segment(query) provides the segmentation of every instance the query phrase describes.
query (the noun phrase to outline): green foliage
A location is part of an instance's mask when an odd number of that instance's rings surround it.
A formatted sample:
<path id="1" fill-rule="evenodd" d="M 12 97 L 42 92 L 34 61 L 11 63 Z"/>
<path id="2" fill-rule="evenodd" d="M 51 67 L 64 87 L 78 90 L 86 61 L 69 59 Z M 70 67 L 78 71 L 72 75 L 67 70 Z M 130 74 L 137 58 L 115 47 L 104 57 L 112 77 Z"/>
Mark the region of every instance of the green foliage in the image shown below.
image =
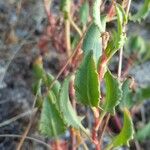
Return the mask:
<path id="1" fill-rule="evenodd" d="M 39 63 L 40 64 L 36 63 L 34 64 L 33 65 L 33 72 L 36 79 L 40 79 L 44 77 L 45 73 L 44 68 L 43 70 L 43 65 Z"/>
<path id="2" fill-rule="evenodd" d="M 41 91 L 42 81 L 41 79 L 39 80 L 38 80 L 34 83 L 32 87 L 34 95 L 41 95 Z"/>
<path id="3" fill-rule="evenodd" d="M 146 139 L 150 139 L 150 122 L 148 123 L 143 127 L 140 129 L 139 128 L 136 134 L 135 133 L 135 138 L 140 141 L 142 141 Z"/>
<path id="4" fill-rule="evenodd" d="M 98 26 L 100 31 L 103 32 L 104 32 L 103 25 L 102 27 L 101 19 L 100 10 L 101 0 L 94 0 L 93 5 L 93 13 L 92 14 L 93 18 L 93 22 Z"/>
<path id="5" fill-rule="evenodd" d="M 128 110 L 129 109 L 124 108 L 124 120 L 123 127 L 120 133 L 115 137 L 110 145 L 107 145 L 109 146 L 105 149 L 110 150 L 111 148 L 118 147 L 125 145 L 129 146 L 129 142 L 132 138 L 133 139 L 134 132 L 132 120 L 130 113 Z"/>
<path id="6" fill-rule="evenodd" d="M 99 58 L 102 54 L 102 43 L 101 34 L 99 29 L 97 25 L 93 23 L 92 23 L 87 32 L 83 41 L 83 45 L 82 48 L 85 56 L 86 55 L 90 52 L 88 51 L 91 51 L 92 50 L 97 63 L 98 63 L 99 59 Z"/>
<path id="7" fill-rule="evenodd" d="M 150 45 L 149 41 L 146 41 L 145 44 L 146 49 L 145 47 L 146 50 L 145 53 L 144 53 L 142 58 L 144 62 L 145 61 L 146 61 L 150 60 Z"/>
<path id="8" fill-rule="evenodd" d="M 141 36 L 135 35 L 133 36 L 132 36 L 128 39 L 126 44 L 125 47 L 126 53 L 129 55 L 133 54 L 141 56 L 141 54 L 145 52 L 146 50 L 145 44 L 146 46 L 146 44 L 144 40 Z"/>
<path id="9" fill-rule="evenodd" d="M 55 97 L 54 96 L 52 92 L 49 92 L 48 96 L 44 99 L 43 106 L 41 114 L 40 124 L 39 128 L 42 134 L 43 134 L 47 137 L 51 137 L 58 138 L 58 136 L 64 133 L 66 129 L 66 125 L 60 112 L 58 109 L 57 105 L 54 102 Z"/>
<path id="10" fill-rule="evenodd" d="M 145 86 L 147 87 L 143 87 L 139 88 L 139 90 L 141 94 L 141 100 L 150 99 L 150 86 Z"/>
<path id="11" fill-rule="evenodd" d="M 76 74 L 75 81 L 75 91 L 77 100 L 81 103 L 88 106 L 93 106 L 98 107 L 100 95 L 100 88 L 98 76 L 97 70 L 93 56 L 93 51 L 88 51 L 90 52 L 86 55 L 85 55 L 82 63 Z"/>
<path id="12" fill-rule="evenodd" d="M 92 20 L 83 40 L 82 51 L 83 49 L 83 59 L 77 71 L 76 70 L 74 85 L 76 100 L 80 103 L 93 109 L 96 122 L 101 123 L 106 113 L 113 115 L 115 115 L 117 105 L 120 109 L 120 113 L 122 110 L 124 114 L 123 126 L 120 133 L 112 139 L 112 142 L 105 148 L 108 150 L 125 145 L 129 146 L 129 142 L 133 137 L 134 132 L 132 118 L 128 109 L 132 108 L 135 105 L 144 101 L 145 100 L 150 98 L 150 86 L 144 87 L 138 87 L 134 90 L 130 88 L 132 80 L 127 78 L 121 85 L 121 81 L 110 72 L 107 68 L 107 63 L 118 50 L 123 47 L 126 41 L 125 26 L 127 24 L 128 18 L 122 6 L 118 4 L 114 4 L 115 6 L 117 22 L 117 29 L 112 34 L 111 38 L 108 42 L 105 32 L 106 28 L 106 13 L 102 16 L 100 12 L 101 0 L 94 0 L 93 3 Z M 42 134 L 43 134 L 47 137 L 56 138 L 62 134 L 70 127 L 83 132 L 90 138 L 81 122 L 81 118 L 77 115 L 77 111 L 73 108 L 70 101 L 69 84 L 71 77 L 72 76 L 66 77 L 62 85 L 57 81 L 54 82 L 54 77 L 50 74 L 46 73 L 42 64 L 42 59 L 39 58 L 33 67 L 37 81 L 34 87 L 34 93 L 40 101 L 40 105 L 37 105 L 41 113 L 40 123 L 39 128 Z M 127 47 L 130 51 L 129 54 L 141 54 L 145 53 L 146 47 L 144 40 L 139 36 L 132 36 L 127 43 Z M 75 29 L 78 29 L 78 23 L 81 27 L 85 28 L 88 22 L 90 8 L 88 0 L 85 0 L 80 8 L 79 15 L 80 13 L 80 21 L 74 24 L 70 23 Z M 140 11 L 135 15 L 131 17 L 133 21 L 140 20 L 148 15 L 150 4 L 150 0 L 146 0 Z M 136 133 L 135 138 L 141 141 L 146 138 L 150 137 L 149 130 L 150 132 L 150 122 L 148 124 Z M 70 11 L 71 0 L 61 0 L 61 9 L 66 20 L 69 15 L 73 16 Z M 101 95 L 100 88 L 100 82 L 104 79 L 106 92 L 101 107 L 101 114 L 97 111 L 95 111 L 95 107 L 100 108 L 100 99 Z M 71 39 L 72 49 L 73 49 L 79 40 L 79 36 L 75 36 L 73 32 L 66 32 Z M 92 134 L 92 142 L 97 142 L 95 138 L 98 134 L 97 130 L 99 126 L 95 122 L 93 132 L 97 132 Z M 78 53 L 73 53 L 69 59 L 77 60 Z M 76 61 L 72 68 L 71 64 L 67 69 L 74 70 L 78 64 Z M 98 115 L 100 120 L 96 121 Z M 102 38 L 104 39 L 103 44 L 102 43 Z M 98 68 L 100 72 L 98 75 Z M 109 13 L 114 14 L 110 11 Z M 102 51 L 102 49 L 107 48 Z M 77 135 L 77 137 L 81 135 Z"/>
<path id="13" fill-rule="evenodd" d="M 36 105 L 35 103 L 36 107 L 41 108 L 42 106 L 43 101 L 42 100 L 42 94 L 41 90 L 42 84 L 42 79 L 38 79 L 40 80 L 37 80 L 34 84 L 32 88 L 33 88 L 33 92 L 35 96 L 36 100 Z"/>
<path id="14" fill-rule="evenodd" d="M 123 92 L 121 102 L 119 106 L 122 108 L 126 108 L 124 107 L 130 108 L 133 104 L 134 103 L 133 98 L 133 92 L 131 88 L 130 87 L 131 82 L 132 82 L 130 78 L 128 79 L 126 79 L 123 84 L 122 86 L 122 90 Z"/>
<path id="15" fill-rule="evenodd" d="M 109 60 L 114 54 L 115 54 L 117 50 L 121 48 L 124 44 L 126 40 L 126 36 L 124 32 L 123 34 L 123 24 L 126 24 L 127 20 L 127 17 L 122 7 L 118 4 L 116 5 L 117 21 L 117 32 L 114 32 L 112 38 L 112 39 L 108 44 L 107 48 L 106 49 L 106 55 Z"/>
<path id="16" fill-rule="evenodd" d="M 115 108 L 120 102 L 120 101 L 122 94 L 121 85 L 118 79 L 112 75 L 110 71 L 107 71 L 105 74 L 104 78 L 106 86 L 106 98 L 103 106 L 103 110 L 112 114 L 116 113 L 115 112 Z"/>
<path id="17" fill-rule="evenodd" d="M 89 15 L 89 4 L 87 0 L 85 0 L 85 1 L 80 8 L 80 14 L 79 12 L 80 16 L 80 20 L 83 26 L 85 26 L 87 24 Z"/>
<path id="18" fill-rule="evenodd" d="M 145 101 L 146 100 L 150 99 L 150 86 L 142 87 L 138 87 L 134 90 L 133 91 L 130 87 L 132 81 L 129 77 L 129 79 L 126 79 L 123 84 L 122 87 L 123 94 L 121 102 L 119 106 L 123 109 L 124 107 L 131 108 L 136 105 Z"/>
<path id="19" fill-rule="evenodd" d="M 136 21 L 141 22 L 142 19 L 146 19 L 146 18 L 148 15 L 150 11 L 150 0 L 144 0 L 144 3 L 141 7 L 139 11 L 138 9 L 138 11 L 135 15 L 131 16 L 131 20 L 135 22 Z"/>
<path id="20" fill-rule="evenodd" d="M 60 5 L 60 10 L 64 12 L 68 12 L 68 9 L 70 5 L 71 0 L 61 0 Z"/>
<path id="21" fill-rule="evenodd" d="M 69 97 L 69 86 L 70 76 L 66 78 L 63 84 L 61 89 L 59 99 L 60 97 L 59 102 L 59 106 L 60 110 L 63 115 L 65 120 L 69 127 L 70 126 L 71 126 L 77 129 L 81 129 L 82 130 L 86 133 L 86 129 L 82 126 L 81 121 L 80 121 L 78 116 L 77 115 L 70 102 Z"/>
<path id="22" fill-rule="evenodd" d="M 59 91 L 61 86 L 58 80 L 56 80 L 53 85 L 51 89 L 52 93 L 53 92 L 57 99 L 58 99 Z M 50 87 L 54 79 L 54 78 L 51 74 L 47 73 L 46 77 L 45 84 L 47 87 Z"/>

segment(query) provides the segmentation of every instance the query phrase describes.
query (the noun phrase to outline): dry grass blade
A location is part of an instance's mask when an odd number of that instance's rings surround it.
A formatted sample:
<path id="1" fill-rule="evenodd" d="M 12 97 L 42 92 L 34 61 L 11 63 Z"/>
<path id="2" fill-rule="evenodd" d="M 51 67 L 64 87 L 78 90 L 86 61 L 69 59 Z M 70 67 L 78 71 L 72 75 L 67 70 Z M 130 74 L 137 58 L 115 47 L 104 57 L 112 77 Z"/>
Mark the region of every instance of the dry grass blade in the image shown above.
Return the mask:
<path id="1" fill-rule="evenodd" d="M 1 123 L 0 124 L 0 128 L 9 124 L 13 122 L 26 116 L 33 113 L 36 109 L 32 110 L 34 111 L 31 110 L 27 111 L 16 116 Z"/>
<path id="2" fill-rule="evenodd" d="M 38 109 L 36 107 L 36 109 L 32 115 L 30 119 L 30 121 L 23 135 L 22 136 L 22 137 L 16 149 L 16 150 L 20 150 L 23 144 L 25 139 L 26 139 L 27 135 L 29 132 L 35 117 L 37 113 Z"/>
<path id="3" fill-rule="evenodd" d="M 33 137 L 26 136 L 25 139 L 26 139 L 34 141 L 43 145 L 49 149 L 51 149 L 50 145 L 49 145 L 43 141 Z M 17 138 L 22 138 L 22 135 L 12 134 L 1 134 L 0 137 L 4 137 Z"/>

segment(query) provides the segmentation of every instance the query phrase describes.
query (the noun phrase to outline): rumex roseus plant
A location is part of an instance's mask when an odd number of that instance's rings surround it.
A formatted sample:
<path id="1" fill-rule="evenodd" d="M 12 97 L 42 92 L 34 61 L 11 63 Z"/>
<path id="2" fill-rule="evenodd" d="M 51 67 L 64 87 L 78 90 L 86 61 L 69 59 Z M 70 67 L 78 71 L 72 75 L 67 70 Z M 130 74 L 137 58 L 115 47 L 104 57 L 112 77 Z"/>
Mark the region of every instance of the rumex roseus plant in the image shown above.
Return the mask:
<path id="1" fill-rule="evenodd" d="M 64 135 L 67 130 L 70 132 L 71 143 L 70 145 L 71 149 L 76 149 L 80 147 L 84 149 L 90 149 L 87 145 L 87 143 L 91 143 L 96 150 L 104 149 L 107 150 L 124 146 L 130 146 L 129 142 L 134 139 L 136 140 L 144 138 L 149 136 L 146 132 L 150 131 L 149 124 L 144 127 L 142 131 L 135 132 L 132 117 L 130 111 L 134 104 L 133 99 L 138 97 L 138 101 L 136 103 L 142 102 L 145 98 L 149 98 L 150 94 L 148 93 L 149 87 L 134 89 L 133 79 L 129 77 L 122 78 L 121 71 L 123 48 L 127 40 L 126 29 L 127 31 L 127 25 L 130 21 L 139 22 L 147 17 L 150 7 L 150 0 L 145 0 L 139 11 L 135 14 L 130 14 L 129 12 L 131 4 L 131 0 L 115 1 L 116 0 L 111 1 L 108 9 L 106 9 L 107 4 L 101 0 L 93 0 L 92 2 L 87 0 L 82 1 L 78 13 L 78 20 L 74 21 L 74 17 L 72 15 L 72 9 L 73 1 L 69 0 L 61 0 L 61 18 L 63 15 L 64 25 L 64 31 L 66 53 L 68 58 L 66 63 L 56 77 L 48 73 L 44 70 L 41 56 L 34 62 L 34 72 L 36 81 L 34 85 L 34 93 L 36 97 L 36 104 L 35 106 L 41 114 L 39 125 L 40 132 L 47 137 L 53 139 L 55 144 L 54 149 L 62 149 L 59 142 L 62 135 Z M 116 127 L 118 127 L 118 121 L 122 125 L 119 133 L 111 137 L 109 142 L 105 145 L 103 143 L 103 138 L 107 128 L 109 119 L 113 117 L 115 116 Z M 92 115 L 93 119 L 92 128 L 86 128 L 83 123 L 85 116 L 78 116 L 76 103 L 81 106 L 84 106 L 92 111 Z M 119 62 L 118 75 L 114 75 L 109 68 L 111 64 L 111 60 L 118 51 L 120 51 Z M 59 76 L 68 68 L 68 72 L 62 84 L 58 80 Z M 50 2 L 44 0 L 47 14 L 50 20 L 51 13 L 49 10 Z M 111 23 L 112 22 L 116 25 L 111 31 L 107 29 L 107 25 Z M 117 111 L 123 114 L 123 121 L 121 121 L 117 115 Z M 92 10 L 90 4 L 92 4 Z"/>

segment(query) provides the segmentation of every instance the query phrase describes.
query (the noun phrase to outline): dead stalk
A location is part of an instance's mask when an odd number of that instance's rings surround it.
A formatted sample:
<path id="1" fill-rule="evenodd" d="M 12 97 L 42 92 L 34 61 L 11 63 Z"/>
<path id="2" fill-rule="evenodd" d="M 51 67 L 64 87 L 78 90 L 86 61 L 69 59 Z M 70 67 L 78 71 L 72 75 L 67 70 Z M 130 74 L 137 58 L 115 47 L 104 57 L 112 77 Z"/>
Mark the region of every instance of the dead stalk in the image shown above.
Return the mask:
<path id="1" fill-rule="evenodd" d="M 71 46 L 70 42 L 71 44 L 70 39 L 70 22 L 67 18 L 65 21 L 65 35 L 66 47 L 67 57 L 69 58 L 71 55 Z"/>
<path id="2" fill-rule="evenodd" d="M 38 109 L 37 108 L 34 112 L 34 115 L 33 113 L 30 119 L 29 123 L 24 133 L 23 134 L 19 143 L 17 146 L 16 150 L 21 150 L 22 144 L 23 146 L 24 141 L 26 138 L 29 132 L 35 117 Z"/>
<path id="3" fill-rule="evenodd" d="M 43 141 L 33 137 L 26 136 L 25 140 L 26 139 L 33 141 L 34 141 L 43 145 L 49 149 L 51 149 L 50 145 L 49 145 Z M 22 138 L 22 135 L 14 134 L 0 134 L 0 137 L 4 137 L 17 138 Z"/>

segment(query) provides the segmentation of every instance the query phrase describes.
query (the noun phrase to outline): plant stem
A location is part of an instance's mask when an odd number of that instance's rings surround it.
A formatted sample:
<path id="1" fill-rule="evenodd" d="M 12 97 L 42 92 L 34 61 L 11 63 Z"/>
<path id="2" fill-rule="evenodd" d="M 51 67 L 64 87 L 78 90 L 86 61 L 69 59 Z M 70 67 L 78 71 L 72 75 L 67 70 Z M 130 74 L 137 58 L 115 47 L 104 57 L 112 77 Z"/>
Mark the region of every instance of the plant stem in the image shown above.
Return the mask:
<path id="1" fill-rule="evenodd" d="M 66 3 L 66 9 L 64 13 L 65 25 L 65 35 L 66 49 L 67 57 L 69 58 L 71 55 L 71 47 L 70 32 L 70 23 L 69 18 L 71 11 L 70 13 L 71 1 L 67 0 Z"/>
<path id="2" fill-rule="evenodd" d="M 96 150 L 100 150 L 100 146 L 98 138 L 98 134 L 99 124 L 100 126 L 102 119 L 103 121 L 103 118 L 105 115 L 104 111 L 101 115 L 100 117 L 99 114 L 99 110 L 95 108 L 93 108 L 94 118 L 94 125 L 92 133 L 92 137 L 96 147 L 95 148 Z"/>
<path id="3" fill-rule="evenodd" d="M 69 58 L 71 54 L 71 46 L 70 42 L 71 44 L 70 39 L 70 22 L 67 18 L 65 21 L 65 35 L 66 47 L 67 57 Z"/>
<path id="4" fill-rule="evenodd" d="M 76 110 L 75 94 L 74 85 L 74 77 L 76 76 L 72 76 L 70 83 L 70 96 L 72 104 L 73 109 Z M 76 141 L 76 135 L 73 128 L 70 129 L 71 137 L 71 150 L 75 150 L 76 148 L 75 149 Z"/>
<path id="5" fill-rule="evenodd" d="M 101 146 L 102 139 L 105 131 L 107 127 L 110 117 L 110 114 L 108 114 L 106 120 L 104 127 L 102 130 L 102 132 L 99 140 L 100 142 L 99 141 L 100 145 Z"/>
<path id="6" fill-rule="evenodd" d="M 79 56 L 75 54 L 78 53 L 79 48 L 80 48 L 84 37 L 86 32 L 82 35 L 82 36 L 78 44 L 75 49 L 71 55 L 68 59 L 66 63 L 62 68 L 54 79 L 51 83 L 51 84 L 48 89 L 48 91 L 52 89 L 50 88 L 52 88 L 54 84 L 63 72 L 70 63 L 72 59 L 74 56 Z M 46 96 L 47 92 L 43 95 Z"/>
<path id="7" fill-rule="evenodd" d="M 41 144 L 43 145 L 49 149 L 51 149 L 50 145 L 49 145 L 43 141 L 33 137 L 26 136 L 25 139 L 31 140 Z M 17 138 L 22 138 L 22 135 L 14 134 L 1 134 L 0 137 L 4 137 Z"/>
<path id="8" fill-rule="evenodd" d="M 99 120 L 96 127 L 96 130 L 97 132 L 102 121 L 106 114 L 106 112 L 102 111 L 101 116 L 100 114 Z"/>
<path id="9" fill-rule="evenodd" d="M 56 139 L 54 142 L 55 146 L 55 150 L 61 150 L 59 142 L 59 139 Z"/>
<path id="10" fill-rule="evenodd" d="M 119 55 L 119 59 L 118 72 L 118 77 L 120 80 L 121 76 L 122 66 L 123 52 L 123 46 L 120 50 Z"/>
<path id="11" fill-rule="evenodd" d="M 82 31 L 80 29 L 72 19 L 70 15 L 69 14 L 68 18 L 70 22 L 70 23 L 75 30 L 76 30 L 80 37 L 82 36 Z"/>
<path id="12" fill-rule="evenodd" d="M 70 132 L 71 142 L 71 150 L 76 150 L 76 136 L 73 128 L 70 128 Z"/>
<path id="13" fill-rule="evenodd" d="M 123 53 L 123 46 L 120 50 L 119 59 L 118 72 L 118 77 L 120 80 L 121 76 L 122 67 Z M 131 0 L 128 0 L 128 2 L 126 10 L 126 16 L 130 15 L 129 14 L 129 10 L 131 5 Z M 123 27 L 123 31 L 125 34 L 126 30 L 126 24 L 124 24 Z"/>
<path id="14" fill-rule="evenodd" d="M 46 14 L 47 14 L 48 20 L 50 24 L 51 20 L 50 22 L 51 17 L 50 8 L 51 4 L 51 0 L 43 0 Z"/>
<path id="15" fill-rule="evenodd" d="M 0 124 L 0 128 L 9 124 L 15 121 L 28 115 L 33 113 L 35 110 L 35 108 L 32 112 L 32 110 L 27 111 L 16 116 L 1 123 Z"/>
<path id="16" fill-rule="evenodd" d="M 36 109 L 34 113 L 30 119 L 30 121 L 24 133 L 23 134 L 21 139 L 16 149 L 16 150 L 20 150 L 23 144 L 25 139 L 26 139 L 26 137 L 29 132 L 35 117 L 38 109 Z"/>

